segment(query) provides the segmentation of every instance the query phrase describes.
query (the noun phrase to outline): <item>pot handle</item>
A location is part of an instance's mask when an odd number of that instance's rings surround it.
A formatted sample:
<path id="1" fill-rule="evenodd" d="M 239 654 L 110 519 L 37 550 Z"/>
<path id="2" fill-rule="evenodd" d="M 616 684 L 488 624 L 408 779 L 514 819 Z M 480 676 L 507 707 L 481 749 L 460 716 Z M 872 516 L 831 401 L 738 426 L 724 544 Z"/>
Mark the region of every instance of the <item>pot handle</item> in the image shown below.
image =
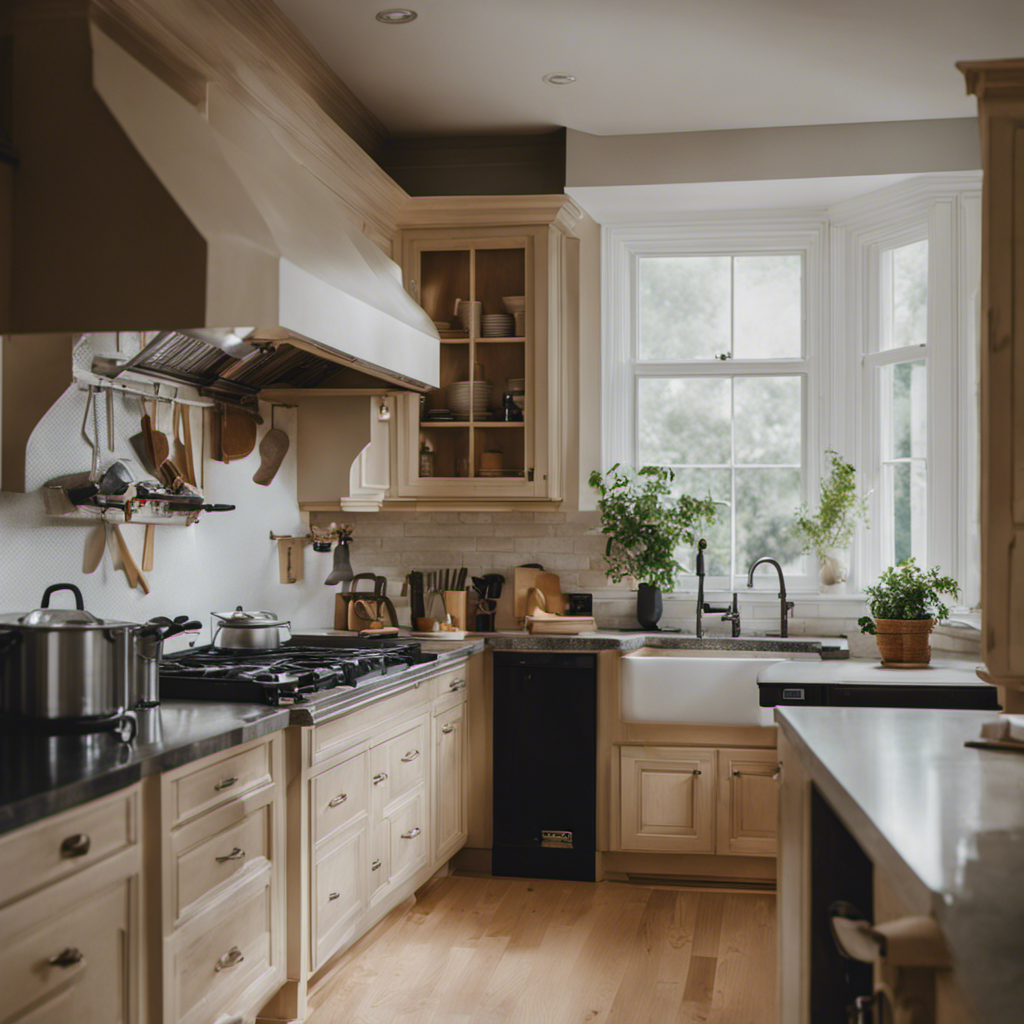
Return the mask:
<path id="1" fill-rule="evenodd" d="M 72 592 L 75 597 L 77 610 L 84 610 L 84 603 L 82 594 L 80 590 L 76 585 L 68 583 L 49 585 L 44 592 L 40 607 L 48 609 L 50 597 L 53 593 L 64 590 Z"/>

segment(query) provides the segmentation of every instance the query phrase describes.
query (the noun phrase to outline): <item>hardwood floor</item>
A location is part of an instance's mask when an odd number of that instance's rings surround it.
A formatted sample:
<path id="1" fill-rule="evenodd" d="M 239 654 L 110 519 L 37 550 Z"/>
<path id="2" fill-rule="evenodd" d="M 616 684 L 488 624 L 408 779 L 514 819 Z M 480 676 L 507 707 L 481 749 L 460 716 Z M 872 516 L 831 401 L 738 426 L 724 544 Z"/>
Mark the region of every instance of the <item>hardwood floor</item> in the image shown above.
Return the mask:
<path id="1" fill-rule="evenodd" d="M 329 966 L 311 994 L 309 1024 L 775 1024 L 775 895 L 652 888 L 611 882 L 592 883 L 462 876 L 450 876 L 433 885 L 413 906 L 397 908 L 377 928 Z"/>

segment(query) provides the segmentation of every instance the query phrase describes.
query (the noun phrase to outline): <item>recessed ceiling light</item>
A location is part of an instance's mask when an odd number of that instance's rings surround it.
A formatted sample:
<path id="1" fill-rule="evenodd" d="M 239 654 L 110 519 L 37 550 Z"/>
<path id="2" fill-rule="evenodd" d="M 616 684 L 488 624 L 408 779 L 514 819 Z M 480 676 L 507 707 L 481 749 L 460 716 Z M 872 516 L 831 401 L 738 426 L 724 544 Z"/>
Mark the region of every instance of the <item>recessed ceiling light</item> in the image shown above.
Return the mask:
<path id="1" fill-rule="evenodd" d="M 542 80 L 548 84 L 557 85 L 567 85 L 576 81 L 576 76 L 562 72 L 556 72 L 543 75 Z"/>
<path id="2" fill-rule="evenodd" d="M 417 12 L 410 9 L 398 8 L 379 11 L 376 15 L 376 20 L 386 24 L 404 24 L 414 20 L 418 17 Z"/>

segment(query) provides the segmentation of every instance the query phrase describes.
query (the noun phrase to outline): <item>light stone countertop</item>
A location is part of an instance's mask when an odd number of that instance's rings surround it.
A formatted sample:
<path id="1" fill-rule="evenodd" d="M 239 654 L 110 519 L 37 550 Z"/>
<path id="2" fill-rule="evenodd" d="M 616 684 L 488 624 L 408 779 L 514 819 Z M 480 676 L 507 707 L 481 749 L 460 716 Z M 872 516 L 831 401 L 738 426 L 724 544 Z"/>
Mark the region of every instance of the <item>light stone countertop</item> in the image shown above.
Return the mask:
<path id="1" fill-rule="evenodd" d="M 1024 754 L 964 747 L 964 741 L 979 736 L 981 722 L 993 719 L 991 712 L 869 708 L 776 708 L 776 721 L 798 753 L 805 770 L 873 862 L 899 890 L 911 913 L 935 915 L 952 950 L 960 987 L 985 1024 L 1020 1024 L 1024 1005 Z"/>
<path id="2" fill-rule="evenodd" d="M 927 668 L 911 669 L 884 668 L 878 659 L 852 658 L 845 660 L 799 661 L 780 661 L 764 669 L 758 676 L 758 683 L 779 683 L 797 685 L 829 683 L 856 685 L 912 686 L 917 685 L 940 686 L 988 686 L 977 675 L 975 670 L 982 665 L 979 658 L 934 657 Z"/>

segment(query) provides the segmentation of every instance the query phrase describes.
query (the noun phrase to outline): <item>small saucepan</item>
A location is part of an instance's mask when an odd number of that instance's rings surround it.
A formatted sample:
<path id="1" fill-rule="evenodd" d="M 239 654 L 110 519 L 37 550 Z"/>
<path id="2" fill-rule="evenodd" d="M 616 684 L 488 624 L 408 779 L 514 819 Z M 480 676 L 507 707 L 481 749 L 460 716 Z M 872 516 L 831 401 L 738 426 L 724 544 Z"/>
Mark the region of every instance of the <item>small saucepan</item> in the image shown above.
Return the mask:
<path id="1" fill-rule="evenodd" d="M 278 647 L 287 639 L 291 639 L 291 626 L 290 621 L 278 619 L 275 613 L 267 611 L 246 611 L 239 605 L 233 612 L 211 613 L 214 621 L 213 628 L 213 645 L 221 648 L 240 649 L 270 649 Z M 281 635 L 284 629 L 288 630 L 288 638 Z"/>

